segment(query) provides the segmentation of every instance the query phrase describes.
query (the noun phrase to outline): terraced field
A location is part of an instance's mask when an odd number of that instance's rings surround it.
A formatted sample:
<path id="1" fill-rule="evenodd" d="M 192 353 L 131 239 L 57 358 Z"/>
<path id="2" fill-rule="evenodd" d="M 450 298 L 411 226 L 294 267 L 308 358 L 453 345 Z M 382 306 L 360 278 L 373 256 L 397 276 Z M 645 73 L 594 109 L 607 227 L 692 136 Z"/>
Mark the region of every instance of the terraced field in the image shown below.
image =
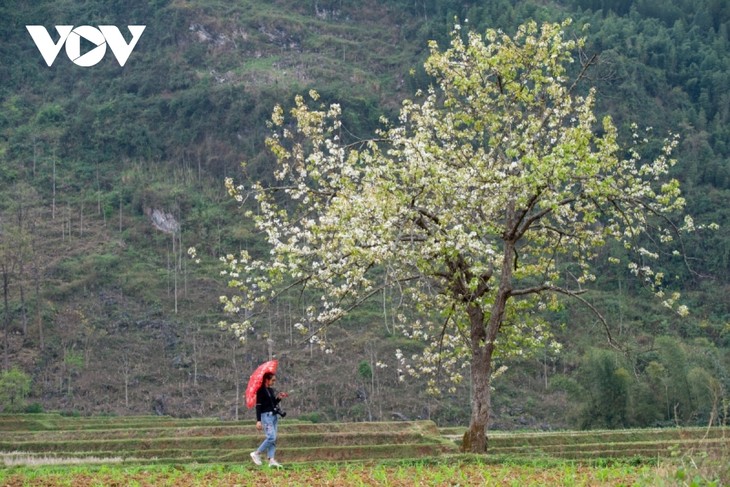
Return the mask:
<path id="1" fill-rule="evenodd" d="M 262 440 L 261 434 L 256 431 L 252 422 L 230 422 L 211 419 L 176 419 L 155 417 L 71 418 L 54 415 L 33 415 L 29 416 L 0 416 L 0 457 L 6 465 L 28 462 L 81 463 L 85 460 L 96 463 L 156 464 L 217 463 L 237 463 L 248 460 L 248 455 Z M 285 420 L 280 423 L 280 436 L 277 456 L 288 463 L 296 462 L 347 461 L 373 459 L 423 458 L 457 453 L 458 447 L 454 442 L 441 436 L 435 424 L 431 422 L 355 423 L 316 424 Z"/>
<path id="2" fill-rule="evenodd" d="M 708 428 L 676 428 L 580 431 L 534 432 L 510 432 L 492 431 L 489 437 L 489 452 L 493 455 L 502 455 L 514 458 L 555 458 L 577 460 L 642 458 L 647 459 L 667 458 L 681 452 L 699 451 L 715 454 L 730 454 L 730 428 L 724 427 Z M 440 430 L 443 436 L 458 443 L 463 432 L 463 428 L 444 428 Z"/>
<path id="3" fill-rule="evenodd" d="M 152 416 L 140 417 L 66 417 L 54 414 L 0 415 L 0 465 L 93 463 L 130 465 L 231 464 L 246 462 L 249 454 L 263 439 L 250 422 L 237 422 L 212 419 L 179 419 Z M 458 455 L 458 445 L 464 428 L 439 428 L 431 421 L 372 423 L 338 423 L 316 424 L 286 419 L 280 423 L 279 460 L 288 463 L 343 462 L 374 460 L 435 459 Z M 655 460 L 680 451 L 700 451 L 722 456 L 730 451 L 730 428 L 673 428 L 663 429 L 523 433 L 511 432 L 490 432 L 489 457 L 497 462 L 501 459 L 566 459 L 575 460 L 616 459 Z"/>

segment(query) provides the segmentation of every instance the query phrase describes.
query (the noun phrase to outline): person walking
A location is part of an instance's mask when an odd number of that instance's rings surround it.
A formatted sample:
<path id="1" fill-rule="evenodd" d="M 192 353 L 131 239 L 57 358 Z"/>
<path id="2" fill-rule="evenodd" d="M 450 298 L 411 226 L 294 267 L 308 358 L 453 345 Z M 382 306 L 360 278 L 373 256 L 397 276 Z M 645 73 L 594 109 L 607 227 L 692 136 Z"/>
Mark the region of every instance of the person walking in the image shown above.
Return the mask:
<path id="1" fill-rule="evenodd" d="M 265 438 L 258 448 L 249 454 L 256 465 L 262 465 L 263 461 L 261 455 L 266 452 L 268 459 L 268 463 L 270 467 L 279 467 L 283 466 L 275 459 L 276 446 L 276 442 L 278 434 L 278 419 L 279 415 L 283 415 L 278 407 L 280 400 L 289 396 L 284 392 L 277 392 L 273 387 L 276 381 L 276 375 L 270 371 L 264 374 L 262 383 L 256 394 L 256 429 L 264 432 Z"/>

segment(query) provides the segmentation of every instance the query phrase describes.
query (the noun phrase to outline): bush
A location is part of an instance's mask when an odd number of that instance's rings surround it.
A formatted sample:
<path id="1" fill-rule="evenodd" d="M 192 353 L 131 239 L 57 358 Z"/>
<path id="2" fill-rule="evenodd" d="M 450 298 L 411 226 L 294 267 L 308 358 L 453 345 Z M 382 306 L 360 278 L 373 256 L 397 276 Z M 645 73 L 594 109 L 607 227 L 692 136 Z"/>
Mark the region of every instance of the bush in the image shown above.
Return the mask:
<path id="1" fill-rule="evenodd" d="M 579 381 L 587 394 L 587 403 L 581 419 L 581 427 L 585 429 L 596 428 L 619 428 L 627 426 L 628 408 L 628 396 L 630 381 L 630 375 L 620 362 L 619 358 L 610 351 L 596 349 L 589 352 L 584 359 L 579 372 Z"/>
<path id="2" fill-rule="evenodd" d="M 26 399 L 30 392 L 31 380 L 30 376 L 14 366 L 10 370 L 0 373 L 0 410 L 7 413 L 22 412 L 26 407 L 25 403 Z"/>
<path id="3" fill-rule="evenodd" d="M 307 421 L 313 423 L 322 423 L 327 421 L 327 418 L 325 414 L 320 412 L 313 412 L 309 413 L 306 413 L 298 416 L 297 419 L 303 421 Z"/>
<path id="4" fill-rule="evenodd" d="M 29 405 L 25 408 L 24 412 L 28 414 L 40 414 L 44 412 L 44 410 L 43 406 L 39 403 L 36 402 Z"/>

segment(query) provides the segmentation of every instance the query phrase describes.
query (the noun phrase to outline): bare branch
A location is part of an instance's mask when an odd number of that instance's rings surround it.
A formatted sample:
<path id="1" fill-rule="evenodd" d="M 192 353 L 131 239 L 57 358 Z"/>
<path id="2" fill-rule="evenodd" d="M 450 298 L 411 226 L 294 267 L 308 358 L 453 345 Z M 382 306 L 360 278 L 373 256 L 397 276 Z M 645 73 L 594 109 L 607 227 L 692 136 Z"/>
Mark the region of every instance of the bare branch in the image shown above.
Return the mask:
<path id="1" fill-rule="evenodd" d="M 588 61 L 581 61 L 582 67 L 581 71 L 572 84 L 568 90 L 568 93 L 572 93 L 577 86 L 580 81 L 585 77 L 588 70 L 597 60 L 599 55 L 593 54 Z"/>
<path id="2" fill-rule="evenodd" d="M 570 297 L 576 299 L 591 310 L 603 326 L 610 346 L 624 353 L 626 352 L 614 339 L 612 335 L 607 321 L 605 318 L 596 307 L 581 296 L 584 291 L 578 292 L 558 287 L 553 286 L 550 290 Z"/>
<path id="3" fill-rule="evenodd" d="M 383 291 L 389 284 L 384 283 L 383 285 L 376 287 L 368 293 L 362 296 L 353 302 L 333 319 L 324 323 L 313 332 L 308 335 L 306 339 L 300 342 L 300 344 L 308 344 L 314 336 L 316 336 L 329 326 L 335 323 L 346 316 L 349 312 L 363 304 L 366 301 L 376 294 Z M 400 283 L 407 282 L 421 278 L 421 276 L 411 276 L 406 278 L 396 280 L 395 282 Z"/>

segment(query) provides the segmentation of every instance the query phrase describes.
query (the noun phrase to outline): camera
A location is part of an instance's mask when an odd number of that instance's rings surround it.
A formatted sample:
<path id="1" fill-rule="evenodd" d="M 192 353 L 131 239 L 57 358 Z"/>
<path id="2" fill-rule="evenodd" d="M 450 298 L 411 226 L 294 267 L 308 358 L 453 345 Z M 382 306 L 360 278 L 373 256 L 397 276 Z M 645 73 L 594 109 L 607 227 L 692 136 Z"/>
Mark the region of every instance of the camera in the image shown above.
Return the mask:
<path id="1" fill-rule="evenodd" d="M 283 419 L 287 414 L 287 413 L 281 410 L 282 409 L 278 406 L 277 405 L 274 409 L 274 414 L 281 416 Z"/>

